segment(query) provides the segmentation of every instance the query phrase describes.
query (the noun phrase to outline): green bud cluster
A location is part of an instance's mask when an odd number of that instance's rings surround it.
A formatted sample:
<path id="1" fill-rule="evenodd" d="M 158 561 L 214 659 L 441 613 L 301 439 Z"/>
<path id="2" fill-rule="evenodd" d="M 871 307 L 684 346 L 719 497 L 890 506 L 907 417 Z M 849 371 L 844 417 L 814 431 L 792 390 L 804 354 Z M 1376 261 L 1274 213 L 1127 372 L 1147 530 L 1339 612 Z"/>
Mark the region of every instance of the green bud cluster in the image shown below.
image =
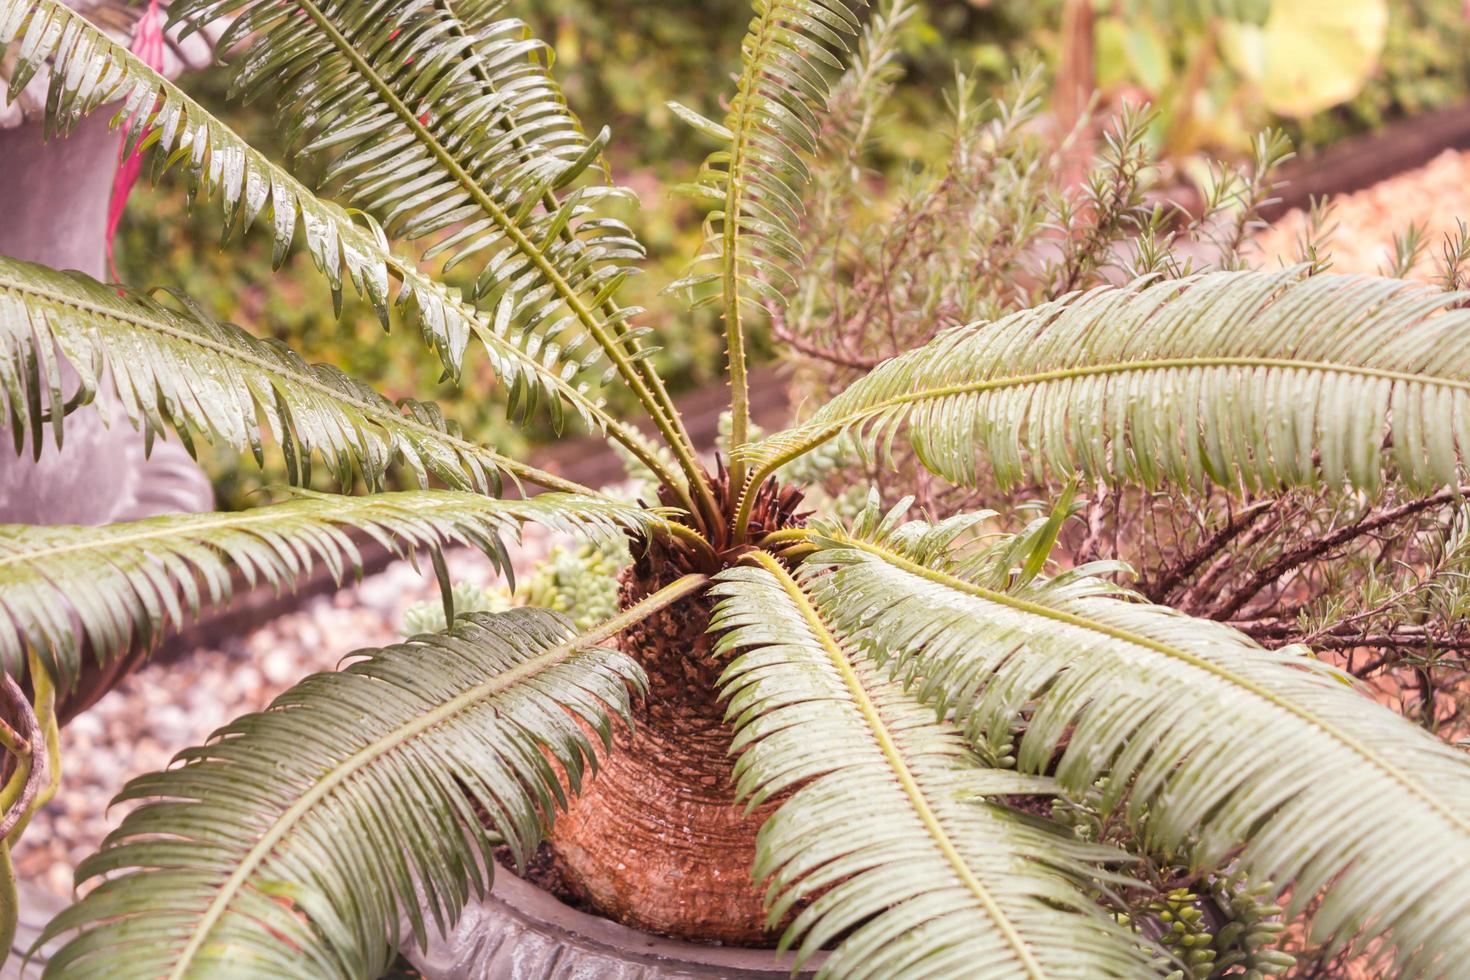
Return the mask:
<path id="1" fill-rule="evenodd" d="M 1215 947 L 1218 953 L 1217 972 L 1227 970 L 1251 980 L 1282 974 L 1295 964 L 1295 958 L 1278 947 L 1286 927 L 1282 919 L 1283 909 L 1273 899 L 1274 885 L 1264 883 L 1254 886 L 1233 885 L 1229 882 L 1217 880 L 1212 886 L 1214 901 L 1228 919 L 1215 936 Z"/>
<path id="2" fill-rule="evenodd" d="M 578 629 L 588 629 L 614 616 L 618 611 L 618 573 L 630 562 L 626 542 L 616 541 L 603 545 L 585 544 L 570 550 L 557 546 L 518 591 L 517 596 L 524 604 L 555 610 L 567 614 Z"/>
<path id="3" fill-rule="evenodd" d="M 1270 882 L 1248 887 L 1241 882 L 1213 879 L 1203 895 L 1188 888 L 1176 888 L 1142 906 L 1132 916 L 1135 922 L 1152 922 L 1163 931 L 1157 942 L 1171 954 L 1169 980 L 1213 980 L 1226 977 L 1259 980 L 1285 973 L 1296 961 L 1292 955 L 1278 948 L 1286 925 L 1281 919 L 1283 908 L 1272 900 L 1274 889 Z M 1212 905 L 1224 922 L 1213 930 L 1205 905 Z"/>
<path id="4" fill-rule="evenodd" d="M 502 588 L 483 588 L 465 582 L 453 583 L 451 590 L 456 615 L 469 612 L 501 612 L 511 607 L 510 597 Z M 439 599 L 412 604 L 403 614 L 402 632 L 406 636 L 443 632 L 446 628 L 443 602 Z"/>
<path id="5" fill-rule="evenodd" d="M 1217 879 L 1211 882 L 1205 895 L 1182 886 L 1152 899 L 1124 918 L 1137 923 L 1153 923 L 1151 931 L 1161 930 L 1157 942 L 1171 957 L 1160 965 L 1173 968 L 1166 980 L 1214 980 L 1227 977 L 1259 980 L 1284 973 L 1295 963 L 1295 958 L 1278 947 L 1286 925 L 1281 921 L 1282 909 L 1270 897 L 1274 889 L 1269 883 L 1247 887 Z M 1205 910 L 1211 904 L 1225 922 L 1212 931 L 1212 924 Z"/>
<path id="6" fill-rule="evenodd" d="M 1143 915 L 1156 921 L 1163 929 L 1158 943 L 1171 953 L 1178 967 L 1168 975 L 1168 980 L 1204 980 L 1215 975 L 1217 953 L 1204 911 L 1199 903 L 1201 897 L 1187 888 L 1176 888 L 1145 905 L 1141 911 Z"/>
<path id="7" fill-rule="evenodd" d="M 1237 877 L 1210 877 L 1198 892 L 1185 886 L 1150 895 L 1117 916 L 1141 934 L 1153 936 L 1169 957 L 1160 961 L 1169 980 L 1214 980 L 1227 977 L 1259 980 L 1284 973 L 1296 963 L 1294 957 L 1279 948 L 1285 928 L 1282 907 L 1274 901 L 1275 887 L 1269 882 L 1250 884 Z M 1052 818 L 1082 841 L 1114 844 L 1136 851 L 1138 837 L 1131 833 L 1121 838 L 1106 820 L 1109 781 L 1104 777 L 1076 799 L 1057 798 L 1052 805 Z M 1187 851 L 1152 867 L 1148 877 L 1155 881 L 1177 880 L 1188 873 L 1189 860 Z"/>

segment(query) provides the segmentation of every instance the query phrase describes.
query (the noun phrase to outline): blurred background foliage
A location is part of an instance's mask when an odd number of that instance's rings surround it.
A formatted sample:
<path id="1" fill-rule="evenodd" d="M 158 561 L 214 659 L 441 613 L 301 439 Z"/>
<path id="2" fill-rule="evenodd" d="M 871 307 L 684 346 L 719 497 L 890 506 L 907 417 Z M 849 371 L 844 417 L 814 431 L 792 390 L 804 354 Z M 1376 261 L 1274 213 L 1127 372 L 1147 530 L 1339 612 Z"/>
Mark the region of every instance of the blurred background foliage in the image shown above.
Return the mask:
<path id="1" fill-rule="evenodd" d="M 1450 106 L 1462 100 L 1470 86 L 1470 17 L 1462 0 L 1244 0 L 1231 12 L 1227 0 L 1203 1 L 1204 11 L 1189 16 L 1180 8 L 1136 1 L 1096 3 L 1094 20 L 1095 80 L 1104 105 L 1124 99 L 1147 100 L 1161 110 L 1151 139 L 1173 160 L 1194 162 L 1202 154 L 1238 156 L 1255 132 L 1266 126 L 1281 127 L 1307 156 L 1340 139 L 1377 128 L 1396 119 Z M 1053 48 L 1053 64 L 1065 44 Z"/>
<path id="2" fill-rule="evenodd" d="M 1065 130 L 1086 102 L 1067 107 L 1067 90 L 1098 89 L 1093 111 L 1101 118 L 1143 101 L 1158 107 L 1146 135 L 1169 180 L 1200 178 L 1210 156 L 1248 157 L 1253 132 L 1267 125 L 1282 126 L 1305 154 L 1399 118 L 1459 103 L 1470 89 L 1470 18 L 1458 0 L 931 0 L 905 26 L 897 59 L 904 72 L 871 147 L 874 193 L 903 184 L 905 175 L 945 165 L 947 108 L 943 97 L 960 69 L 981 94 L 998 90 L 1023 63 L 1038 59 L 1054 86 L 1051 105 Z M 608 123 L 615 136 L 608 156 L 618 180 L 635 190 L 643 205 L 627 217 L 649 247 L 648 273 L 628 290 L 663 336 L 662 366 L 677 392 L 713 382 L 722 362 L 719 327 L 712 314 L 690 317 L 675 298 L 657 294 L 697 251 L 702 214 L 666 188 L 691 177 L 706 147 L 665 105 L 670 98 L 717 117 L 750 12 L 746 0 L 513 0 L 510 7 L 535 33 L 554 42 L 568 99 L 591 129 Z M 429 392 L 472 434 L 508 453 L 526 453 L 552 433 L 508 425 L 483 363 L 471 357 L 461 389 L 443 381 L 416 335 L 384 335 L 369 312 L 349 301 L 338 318 L 328 292 L 295 255 L 283 273 L 271 274 L 269 241 L 256 234 L 221 251 L 215 217 L 188 212 L 172 176 L 160 188 L 138 187 L 117 241 L 118 271 L 125 282 L 183 288 L 213 313 L 370 381 L 389 397 Z M 287 155 L 270 117 L 255 107 L 228 104 L 226 69 L 196 74 L 189 86 L 204 104 L 280 159 Z M 258 487 L 282 479 L 221 453 L 207 459 L 223 507 L 240 507 Z M 1293 78 L 1287 69 L 1326 57 L 1337 69 Z"/>

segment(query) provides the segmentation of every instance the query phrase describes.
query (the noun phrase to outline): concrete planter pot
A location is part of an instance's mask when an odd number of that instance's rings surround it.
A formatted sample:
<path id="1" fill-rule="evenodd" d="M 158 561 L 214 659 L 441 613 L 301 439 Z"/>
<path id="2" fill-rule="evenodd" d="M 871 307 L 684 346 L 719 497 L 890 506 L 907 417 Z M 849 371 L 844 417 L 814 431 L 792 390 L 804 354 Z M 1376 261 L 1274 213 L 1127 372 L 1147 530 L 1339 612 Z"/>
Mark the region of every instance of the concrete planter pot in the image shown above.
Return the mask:
<path id="1" fill-rule="evenodd" d="M 497 873 L 493 893 L 485 902 L 472 902 L 449 937 L 434 937 L 429 950 L 406 949 L 407 958 L 427 980 L 715 980 L 776 980 L 791 977 L 790 956 L 778 957 L 773 951 L 710 946 L 681 942 L 643 933 L 569 907 L 545 891 L 502 870 Z M 61 901 L 22 882 L 22 926 L 12 948 L 12 959 L 0 973 L 0 980 L 21 980 L 17 965 L 46 922 L 63 907 Z M 54 949 L 44 947 L 31 965 L 37 974 Z M 822 961 L 819 953 L 799 976 L 810 977 Z"/>
<path id="2" fill-rule="evenodd" d="M 428 950 L 409 949 L 406 957 L 429 980 L 687 980 L 722 978 L 757 980 L 791 976 L 791 958 L 772 951 L 701 945 L 654 936 L 572 908 L 539 887 L 502 870 L 497 873 L 492 893 L 484 902 L 472 902 L 449 937 L 435 938 Z M 820 965 L 819 957 L 807 965 L 813 969 Z"/>
<path id="3" fill-rule="evenodd" d="M 177 441 L 159 441 L 151 454 L 145 454 L 143 436 L 131 426 L 116 396 L 105 385 L 94 406 L 84 406 L 68 416 L 64 446 L 58 450 L 47 433 L 39 459 L 32 458 L 30 445 L 24 455 L 0 454 L 0 523 L 101 524 L 171 512 L 212 510 L 213 497 L 206 479 Z M 35 111 L 48 82 L 41 72 L 0 119 L 0 254 L 105 279 L 105 239 L 107 212 L 121 137 L 108 129 L 110 113 L 106 108 L 85 119 L 68 138 L 46 142 Z M 63 391 L 68 397 L 75 391 L 76 378 L 63 363 Z M 98 2 L 73 3 L 85 10 Z M 174 74 L 186 66 L 176 58 Z M 207 58 L 207 43 L 196 41 Z"/>

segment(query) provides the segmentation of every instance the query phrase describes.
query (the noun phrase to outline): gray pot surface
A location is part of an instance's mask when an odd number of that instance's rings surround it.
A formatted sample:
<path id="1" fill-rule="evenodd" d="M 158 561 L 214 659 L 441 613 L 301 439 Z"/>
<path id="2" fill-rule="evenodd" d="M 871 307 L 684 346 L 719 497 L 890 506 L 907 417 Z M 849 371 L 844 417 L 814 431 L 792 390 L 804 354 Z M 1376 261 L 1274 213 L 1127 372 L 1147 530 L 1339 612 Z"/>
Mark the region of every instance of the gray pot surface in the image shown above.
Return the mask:
<path id="1" fill-rule="evenodd" d="M 501 869 L 496 875 L 491 895 L 484 902 L 470 902 L 456 927 L 444 938 L 435 937 L 429 950 L 408 949 L 406 958 L 430 980 L 657 980 L 727 978 L 738 980 L 792 976 L 790 956 L 778 957 L 774 951 L 700 945 L 650 935 L 569 907 L 544 890 Z"/>
<path id="2" fill-rule="evenodd" d="M 207 478 L 176 440 L 157 442 L 151 455 L 145 453 L 143 436 L 130 425 L 121 404 L 108 385 L 97 397 L 108 419 L 94 405 L 78 409 L 68 418 L 63 448 L 59 451 L 47 431 L 39 461 L 32 458 L 30 445 L 23 456 L 0 452 L 0 523 L 45 524 L 100 524 L 172 512 L 212 510 L 213 496 Z M 105 220 L 120 136 L 108 130 L 105 110 L 82 123 L 72 138 L 43 143 L 40 124 L 33 122 L 11 129 L 0 129 L 0 215 L 0 254 L 103 276 Z M 75 390 L 75 374 L 63 364 L 64 386 L 68 395 Z"/>
<path id="3" fill-rule="evenodd" d="M 143 437 L 131 426 L 111 386 L 106 384 L 97 399 L 110 425 L 94 405 L 81 408 L 68 418 L 64 445 L 60 452 L 48 435 L 39 459 L 0 452 L 0 523 L 100 524 L 176 512 L 212 511 L 214 499 L 207 478 L 176 440 L 159 441 L 151 454 L 145 453 Z M 50 76 L 43 70 L 9 103 L 0 93 L 0 254 L 105 278 L 105 220 L 122 136 L 109 129 L 110 110 L 105 107 L 80 123 L 69 137 L 45 142 L 40 121 Z M 211 63 L 213 42 L 225 26 L 220 22 L 182 41 L 173 30 L 163 45 L 163 71 L 170 78 Z M 132 26 L 145 8 L 122 0 L 63 0 L 107 29 L 120 43 L 130 43 Z M 76 376 L 63 366 L 66 394 L 75 391 Z"/>

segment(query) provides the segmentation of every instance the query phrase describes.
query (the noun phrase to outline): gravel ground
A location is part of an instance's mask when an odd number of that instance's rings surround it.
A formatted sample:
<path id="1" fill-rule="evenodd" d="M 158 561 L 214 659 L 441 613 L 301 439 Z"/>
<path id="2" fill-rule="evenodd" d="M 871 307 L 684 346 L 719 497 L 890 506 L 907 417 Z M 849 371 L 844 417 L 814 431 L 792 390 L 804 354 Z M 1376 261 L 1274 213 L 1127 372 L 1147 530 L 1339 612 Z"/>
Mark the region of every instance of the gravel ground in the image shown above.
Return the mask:
<path id="1" fill-rule="evenodd" d="M 122 806 L 108 814 L 107 803 L 129 778 L 166 767 L 177 750 L 203 742 L 211 732 L 241 714 L 262 709 L 277 695 L 309 673 L 334 669 L 342 657 L 358 649 L 389 644 L 401 639 L 403 612 L 415 602 L 438 599 L 438 587 L 427 561 L 418 571 L 406 562 L 398 562 L 352 588 L 308 601 L 303 607 L 212 649 L 201 649 L 191 657 L 150 665 L 137 672 L 62 730 L 63 783 L 56 797 L 38 814 L 14 852 L 18 876 L 62 897 L 70 896 L 73 866 L 98 847 L 106 833 L 117 826 L 126 811 Z M 453 580 L 488 586 L 498 580 L 489 562 L 476 550 L 449 552 L 448 561 Z M 522 547 L 514 551 L 517 575 L 528 573 L 556 543 L 540 527 L 527 526 Z"/>
<path id="2" fill-rule="evenodd" d="M 1331 225 L 1337 226 L 1328 243 L 1333 272 L 1379 274 L 1389 265 L 1393 255 L 1393 237 L 1414 225 L 1423 226 L 1426 246 L 1412 274 L 1426 281 L 1436 276 L 1446 237 L 1458 235 L 1457 218 L 1470 222 L 1470 152 L 1447 150 L 1421 168 L 1410 170 L 1358 192 L 1333 198 Z M 1306 226 L 1306 215 L 1298 209 L 1288 213 L 1258 237 L 1263 265 L 1296 261 L 1299 254 L 1298 244 Z"/>

